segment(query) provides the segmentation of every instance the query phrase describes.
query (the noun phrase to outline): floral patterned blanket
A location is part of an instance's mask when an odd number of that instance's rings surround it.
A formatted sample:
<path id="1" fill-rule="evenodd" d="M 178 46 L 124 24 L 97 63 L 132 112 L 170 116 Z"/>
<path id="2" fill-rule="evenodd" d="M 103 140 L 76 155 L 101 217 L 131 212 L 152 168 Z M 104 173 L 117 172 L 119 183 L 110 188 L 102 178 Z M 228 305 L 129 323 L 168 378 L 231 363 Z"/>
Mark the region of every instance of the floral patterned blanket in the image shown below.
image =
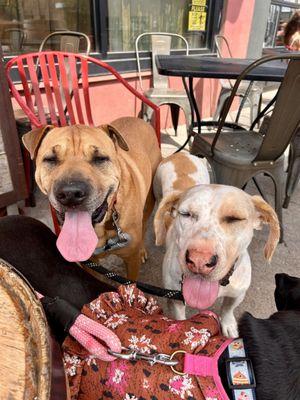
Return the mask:
<path id="1" fill-rule="evenodd" d="M 170 354 L 177 350 L 184 350 L 189 353 L 207 355 L 214 354 L 224 343 L 226 339 L 220 335 L 219 324 L 216 318 L 208 312 L 195 315 L 191 319 L 183 321 L 175 321 L 165 317 L 153 297 L 147 297 L 133 285 L 119 287 L 117 292 L 104 293 L 91 303 L 83 307 L 82 313 L 94 320 L 113 330 L 121 340 L 123 346 L 145 354 L 150 354 L 156 352 Z M 151 367 L 147 361 L 127 361 L 118 359 L 112 362 L 104 362 L 89 355 L 85 349 L 77 342 L 72 337 L 68 336 L 63 345 L 65 369 L 68 376 L 71 396 L 71 400 L 98 400 L 102 399 L 143 400 L 153 400 L 182 399 L 190 400 L 213 399 L 218 400 L 219 396 L 212 378 L 187 375 L 177 375 L 167 366 L 157 364 Z"/>

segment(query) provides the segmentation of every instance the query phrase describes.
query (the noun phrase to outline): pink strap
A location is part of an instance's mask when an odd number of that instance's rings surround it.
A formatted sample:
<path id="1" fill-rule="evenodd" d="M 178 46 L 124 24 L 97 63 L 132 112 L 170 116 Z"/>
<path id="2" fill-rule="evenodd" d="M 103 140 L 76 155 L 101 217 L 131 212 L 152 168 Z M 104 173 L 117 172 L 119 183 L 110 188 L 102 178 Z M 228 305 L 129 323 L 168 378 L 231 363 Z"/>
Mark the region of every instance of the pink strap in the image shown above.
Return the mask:
<path id="1" fill-rule="evenodd" d="M 209 376 L 213 376 L 215 371 L 214 372 L 214 367 L 215 359 L 212 357 L 197 355 L 186 353 L 184 359 L 184 372 L 188 374 L 202 376 L 204 377 Z"/>
<path id="2" fill-rule="evenodd" d="M 214 393 L 218 393 L 220 399 L 225 400 L 229 400 L 228 396 L 226 392 L 223 387 L 221 379 L 219 375 L 218 366 L 218 360 L 221 355 L 228 346 L 232 341 L 232 339 L 226 339 L 218 349 L 212 357 L 205 356 L 186 353 L 184 359 L 184 373 L 195 375 L 200 377 L 205 377 L 209 376 L 213 378 L 215 388 L 213 389 Z M 200 387 L 204 390 L 205 386 L 205 381 L 202 383 L 200 378 Z M 205 393 L 205 398 L 218 397 L 208 395 L 207 397 Z"/>
<path id="3" fill-rule="evenodd" d="M 93 355 L 104 361 L 112 361 L 117 358 L 112 356 L 107 353 L 107 348 L 95 340 L 94 336 L 95 337 L 106 343 L 109 349 L 115 352 L 121 352 L 121 343 L 118 337 L 109 329 L 99 323 L 92 320 L 84 315 L 80 314 L 76 319 L 69 332 L 77 341 Z"/>

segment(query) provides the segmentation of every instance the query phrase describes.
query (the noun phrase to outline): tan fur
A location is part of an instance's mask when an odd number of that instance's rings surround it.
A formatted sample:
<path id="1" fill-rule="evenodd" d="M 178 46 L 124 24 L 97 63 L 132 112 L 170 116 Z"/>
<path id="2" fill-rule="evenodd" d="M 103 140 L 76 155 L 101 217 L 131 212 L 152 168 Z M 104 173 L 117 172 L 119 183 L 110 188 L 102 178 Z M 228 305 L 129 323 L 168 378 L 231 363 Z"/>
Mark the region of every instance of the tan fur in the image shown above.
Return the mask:
<path id="1" fill-rule="evenodd" d="M 131 235 L 132 239 L 130 245 L 113 253 L 122 257 L 127 265 L 129 278 L 136 279 L 139 271 L 141 260 L 145 253 L 144 248 L 144 241 L 145 223 L 152 210 L 154 203 L 152 192 L 152 180 L 156 169 L 161 159 L 161 154 L 153 128 L 148 123 L 136 118 L 128 117 L 117 119 L 107 126 L 95 128 L 79 125 L 53 129 L 43 138 L 36 155 L 36 181 L 43 192 L 50 197 L 51 202 L 54 201 L 51 197 L 53 186 L 56 181 L 65 177 L 80 176 L 88 180 L 94 190 L 93 197 L 98 203 L 93 207 L 100 205 L 104 195 L 112 185 L 117 191 L 117 195 L 115 207 L 120 216 L 119 222 L 122 229 Z M 108 238 L 116 234 L 107 223 L 110 217 L 109 211 L 103 221 L 94 227 L 99 239 L 98 246 L 102 245 Z M 102 155 L 109 157 L 111 162 L 97 169 L 91 164 L 90 160 L 95 149 L 99 149 Z M 43 163 L 43 158 L 53 154 L 54 152 L 59 160 L 59 165 L 51 168 Z M 28 143 L 32 141 L 33 131 L 26 136 L 24 143 L 30 151 Z M 111 204 L 114 194 L 113 192 L 108 199 L 108 204 Z"/>
<path id="2" fill-rule="evenodd" d="M 160 246 L 164 244 L 167 232 L 173 220 L 172 215 L 172 210 L 175 206 L 179 199 L 182 193 L 181 191 L 177 191 L 170 194 L 163 198 L 159 205 L 159 207 L 155 215 L 154 220 L 154 228 L 156 240 L 156 245 Z"/>
<path id="3" fill-rule="evenodd" d="M 184 153 L 180 152 L 167 157 L 160 163 L 163 164 L 168 162 L 172 162 L 177 179 L 173 183 L 173 191 L 183 191 L 196 184 L 195 180 L 188 175 L 195 173 L 198 169 L 196 167 Z"/>
<path id="4" fill-rule="evenodd" d="M 41 127 L 33 130 L 29 132 L 22 136 L 22 141 L 24 145 L 29 152 L 31 157 L 31 159 L 35 159 L 37 154 L 38 149 L 44 137 L 53 127 L 52 125 L 48 125 Z"/>
<path id="5" fill-rule="evenodd" d="M 255 207 L 260 216 L 262 223 L 269 225 L 269 234 L 267 242 L 264 249 L 264 255 L 268 262 L 270 262 L 280 238 L 280 227 L 277 215 L 273 208 L 259 196 L 252 196 L 252 200 Z"/>

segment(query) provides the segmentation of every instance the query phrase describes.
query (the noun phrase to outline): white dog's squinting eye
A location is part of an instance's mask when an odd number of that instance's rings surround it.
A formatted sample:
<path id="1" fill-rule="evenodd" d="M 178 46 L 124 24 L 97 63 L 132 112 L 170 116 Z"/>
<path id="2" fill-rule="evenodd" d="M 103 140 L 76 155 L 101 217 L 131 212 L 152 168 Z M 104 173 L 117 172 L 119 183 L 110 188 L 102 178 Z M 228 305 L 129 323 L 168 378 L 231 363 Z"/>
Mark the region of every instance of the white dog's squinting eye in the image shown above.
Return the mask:
<path id="1" fill-rule="evenodd" d="M 195 215 L 187 211 L 182 210 L 178 210 L 178 214 L 183 217 L 188 218 L 198 218 Z"/>

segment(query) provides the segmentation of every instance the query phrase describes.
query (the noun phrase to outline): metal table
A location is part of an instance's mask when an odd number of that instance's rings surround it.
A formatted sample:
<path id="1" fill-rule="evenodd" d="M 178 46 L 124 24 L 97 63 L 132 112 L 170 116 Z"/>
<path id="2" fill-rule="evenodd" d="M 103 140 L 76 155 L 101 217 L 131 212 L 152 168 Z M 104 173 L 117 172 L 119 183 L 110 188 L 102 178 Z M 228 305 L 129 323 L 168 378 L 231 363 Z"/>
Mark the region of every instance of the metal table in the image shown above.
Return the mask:
<path id="1" fill-rule="evenodd" d="M 159 74 L 164 75 L 197 78 L 232 79 L 236 79 L 244 69 L 254 61 L 254 59 L 224 58 L 198 56 L 164 55 L 156 55 L 156 62 Z M 270 62 L 268 66 L 260 66 L 256 68 L 245 78 L 246 80 L 265 81 L 274 81 L 278 82 L 282 81 L 286 68 L 286 62 L 276 61 L 274 62 Z"/>
<path id="2" fill-rule="evenodd" d="M 192 113 L 192 128 L 194 128 L 194 113 L 196 115 L 198 131 L 200 132 L 201 122 L 200 113 L 194 96 L 193 85 L 193 78 L 200 78 L 223 79 L 237 79 L 241 72 L 255 60 L 253 59 L 227 58 L 208 57 L 198 56 L 166 55 L 156 55 L 156 65 L 160 74 L 170 76 L 177 76 L 181 77 L 190 102 Z M 245 80 L 254 81 L 269 81 L 282 82 L 288 64 L 284 61 L 274 61 L 270 62 L 265 66 L 259 66 L 253 70 L 245 78 Z M 188 85 L 185 78 L 188 78 Z"/>

